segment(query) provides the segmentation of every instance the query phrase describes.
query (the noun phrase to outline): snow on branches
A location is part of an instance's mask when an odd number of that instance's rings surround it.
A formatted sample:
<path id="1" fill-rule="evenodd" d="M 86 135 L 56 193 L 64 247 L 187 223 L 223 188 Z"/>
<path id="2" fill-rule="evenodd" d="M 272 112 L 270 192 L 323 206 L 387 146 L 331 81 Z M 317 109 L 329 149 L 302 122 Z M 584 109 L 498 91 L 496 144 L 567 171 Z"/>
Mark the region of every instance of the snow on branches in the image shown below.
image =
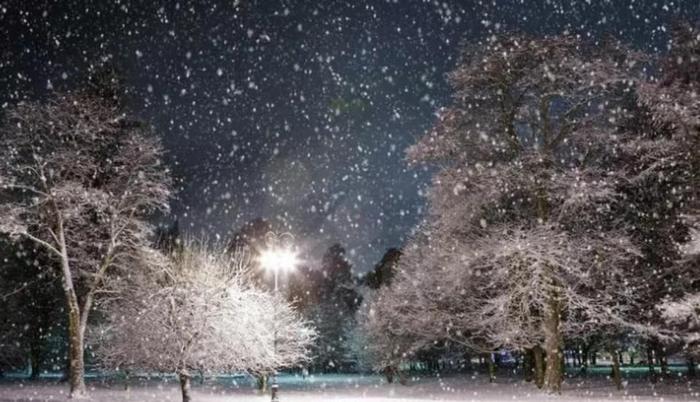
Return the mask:
<path id="1" fill-rule="evenodd" d="M 46 104 L 32 103 L 19 104 L 7 112 L 7 123 L 3 128 L 0 174 L 0 185 L 4 194 L 3 210 L 8 216 L 1 228 L 7 234 L 26 236 L 44 248 L 57 259 L 65 258 L 71 274 L 90 289 L 98 286 L 108 268 L 125 264 L 134 247 L 145 244 L 152 229 L 142 218 L 155 210 L 166 210 L 170 192 L 168 171 L 161 163 L 161 147 L 158 140 L 148 134 L 148 129 L 141 123 L 127 120 L 111 102 L 84 94 L 60 95 Z"/>
<path id="2" fill-rule="evenodd" d="M 573 37 L 532 38 L 515 36 L 495 37 L 465 52 L 463 61 L 450 76 L 455 90 L 452 104 L 440 112 L 435 127 L 406 152 L 410 162 L 437 164 L 439 168 L 429 193 L 429 215 L 402 257 L 399 274 L 392 286 L 379 292 L 377 309 L 392 312 L 383 314 L 388 319 L 405 316 L 387 324 L 394 332 L 419 339 L 419 343 L 448 340 L 483 352 L 501 347 L 519 349 L 543 346 L 549 356 L 560 356 L 563 336 L 579 334 L 597 327 L 626 324 L 625 267 L 631 264 L 637 251 L 628 238 L 624 220 L 616 214 L 616 207 L 624 202 L 618 186 L 627 179 L 626 172 L 615 170 L 616 155 L 623 139 L 617 132 L 619 123 L 630 114 L 625 107 L 638 76 L 636 69 L 640 58 L 615 43 L 594 50 Z M 553 391 L 558 390 L 561 374 L 557 358 L 548 359 L 546 386 Z"/>
<path id="3" fill-rule="evenodd" d="M 112 273 L 124 273 L 141 264 L 137 259 L 148 247 L 153 228 L 147 219 L 152 212 L 167 210 L 170 191 L 169 171 L 161 162 L 162 149 L 159 141 L 142 122 L 129 120 L 114 101 L 85 91 L 55 96 L 45 103 L 31 102 L 17 104 L 7 110 L 0 136 L 0 210 L 4 214 L 0 230 L 14 238 L 21 237 L 32 241 L 59 264 L 68 311 L 71 369 L 71 395 L 86 393 L 83 377 L 83 335 L 86 329 L 88 316 L 97 293 Z"/>
<path id="4" fill-rule="evenodd" d="M 690 294 L 680 300 L 664 302 L 659 308 L 662 317 L 665 321 L 667 326 L 673 329 L 675 333 L 680 335 L 686 347 L 686 351 L 690 354 L 696 356 L 700 356 L 700 294 Z"/>
<path id="5" fill-rule="evenodd" d="M 188 240 L 182 248 L 141 274 L 123 278 L 119 283 L 113 282 L 115 297 L 104 300 L 106 323 L 100 328 L 96 328 L 93 339 L 99 359 L 105 367 L 132 370 L 148 370 L 176 373 L 186 380 L 195 372 L 228 372 L 267 373 L 283 367 L 292 367 L 308 360 L 310 346 L 316 334 L 283 298 L 251 286 L 248 273 L 250 260 L 244 251 L 229 254 Z"/>

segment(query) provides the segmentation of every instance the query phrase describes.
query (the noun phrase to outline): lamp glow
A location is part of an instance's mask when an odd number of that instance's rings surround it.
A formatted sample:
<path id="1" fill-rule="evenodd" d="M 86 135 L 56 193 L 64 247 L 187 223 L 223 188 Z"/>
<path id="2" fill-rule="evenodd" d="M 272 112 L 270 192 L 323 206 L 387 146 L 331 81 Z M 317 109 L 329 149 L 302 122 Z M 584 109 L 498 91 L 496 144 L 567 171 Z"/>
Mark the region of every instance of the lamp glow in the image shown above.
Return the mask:
<path id="1" fill-rule="evenodd" d="M 288 271 L 293 270 L 299 261 L 296 253 L 292 250 L 288 248 L 277 248 L 273 249 L 269 249 L 262 252 L 259 257 L 259 262 L 264 268 L 276 271 L 279 270 Z"/>
<path id="2" fill-rule="evenodd" d="M 287 232 L 279 235 L 272 232 L 267 232 L 266 237 L 268 248 L 261 251 L 258 261 L 263 268 L 268 270 L 272 270 L 274 275 L 274 293 L 277 300 L 280 300 L 278 281 L 279 271 L 292 271 L 299 262 L 296 251 L 289 245 L 283 246 L 285 238 L 293 240 L 293 236 Z M 277 372 L 276 367 L 272 374 L 271 397 L 271 402 L 279 402 L 279 385 L 277 381 Z M 277 302 L 273 303 L 275 316 L 273 318 L 274 327 L 273 336 L 273 346 L 274 354 L 277 354 L 278 341 L 277 336 L 278 331 L 277 324 Z"/>

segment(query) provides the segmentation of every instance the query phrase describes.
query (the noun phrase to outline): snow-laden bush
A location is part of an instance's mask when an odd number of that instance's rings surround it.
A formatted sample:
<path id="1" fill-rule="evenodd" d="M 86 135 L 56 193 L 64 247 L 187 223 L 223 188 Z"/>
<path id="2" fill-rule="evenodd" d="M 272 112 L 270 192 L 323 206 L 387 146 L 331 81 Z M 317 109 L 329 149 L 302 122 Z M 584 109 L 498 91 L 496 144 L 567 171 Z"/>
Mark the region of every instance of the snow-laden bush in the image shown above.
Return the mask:
<path id="1" fill-rule="evenodd" d="M 264 373 L 301 363 L 309 357 L 308 350 L 316 334 L 283 299 L 250 285 L 246 275 L 249 259 L 242 253 L 222 253 L 192 242 L 166 259 L 155 255 L 153 269 L 140 275 L 123 279 L 121 288 L 113 290 L 118 294 L 104 303 L 106 322 L 94 335 L 97 342 L 96 351 L 103 365 L 109 368 L 133 371 L 143 370 L 177 374 L 180 379 L 184 401 L 189 400 L 189 383 L 193 372 L 231 372 Z"/>

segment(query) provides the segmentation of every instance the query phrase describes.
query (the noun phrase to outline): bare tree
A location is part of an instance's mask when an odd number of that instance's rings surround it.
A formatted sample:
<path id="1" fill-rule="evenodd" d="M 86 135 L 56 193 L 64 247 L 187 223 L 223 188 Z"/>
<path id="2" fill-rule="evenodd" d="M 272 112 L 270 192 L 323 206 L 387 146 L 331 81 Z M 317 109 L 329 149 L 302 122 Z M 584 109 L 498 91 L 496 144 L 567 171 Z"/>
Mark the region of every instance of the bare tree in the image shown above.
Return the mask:
<path id="1" fill-rule="evenodd" d="M 58 262 L 68 315 L 70 397 L 77 397 L 86 394 L 84 379 L 84 335 L 95 298 L 113 271 L 127 271 L 134 266 L 148 243 L 152 228 L 146 219 L 153 211 L 166 209 L 170 191 L 169 171 L 161 163 L 162 150 L 159 140 L 149 134 L 149 129 L 142 123 L 128 119 L 113 99 L 106 99 L 87 92 L 56 95 L 45 103 L 21 103 L 8 109 L 1 135 L 0 154 L 0 188 L 2 195 L 0 206 L 0 231 L 13 237 L 31 240 Z"/>
<path id="2" fill-rule="evenodd" d="M 176 251 L 169 259 L 153 255 L 159 260 L 151 264 L 154 268 L 140 276 L 135 276 L 113 283 L 116 296 L 105 300 L 106 322 L 102 328 L 96 329 L 96 351 L 105 367 L 131 370 L 151 370 L 176 374 L 180 379 L 183 401 L 191 401 L 190 380 L 193 372 L 211 373 L 232 371 L 262 374 L 301 363 L 309 359 L 309 348 L 316 334 L 286 301 L 251 285 L 251 278 L 247 274 L 249 259 L 244 252 L 227 253 L 187 241 L 181 251 Z"/>

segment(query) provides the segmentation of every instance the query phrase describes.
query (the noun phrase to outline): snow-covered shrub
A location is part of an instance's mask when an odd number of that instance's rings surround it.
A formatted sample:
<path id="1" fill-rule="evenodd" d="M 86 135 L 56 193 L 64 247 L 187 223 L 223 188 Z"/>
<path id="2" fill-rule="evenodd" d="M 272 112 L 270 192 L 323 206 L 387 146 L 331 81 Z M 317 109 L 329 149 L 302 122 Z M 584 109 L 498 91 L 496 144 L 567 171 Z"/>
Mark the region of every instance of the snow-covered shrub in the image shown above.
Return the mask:
<path id="1" fill-rule="evenodd" d="M 209 249 L 202 245 L 189 242 L 180 250 L 176 250 L 168 259 L 154 255 L 153 268 L 148 272 L 123 279 L 123 286 L 115 291 L 117 296 L 105 301 L 106 323 L 95 333 L 96 350 L 102 364 L 107 367 L 133 371 L 142 370 L 177 374 L 180 378 L 184 401 L 189 400 L 189 383 L 193 372 L 232 372 L 267 373 L 280 368 L 293 366 L 306 360 L 309 355 L 308 350 L 314 338 L 314 332 L 282 298 L 250 285 L 246 273 L 248 266 L 246 257 L 241 253 L 231 254 Z"/>

